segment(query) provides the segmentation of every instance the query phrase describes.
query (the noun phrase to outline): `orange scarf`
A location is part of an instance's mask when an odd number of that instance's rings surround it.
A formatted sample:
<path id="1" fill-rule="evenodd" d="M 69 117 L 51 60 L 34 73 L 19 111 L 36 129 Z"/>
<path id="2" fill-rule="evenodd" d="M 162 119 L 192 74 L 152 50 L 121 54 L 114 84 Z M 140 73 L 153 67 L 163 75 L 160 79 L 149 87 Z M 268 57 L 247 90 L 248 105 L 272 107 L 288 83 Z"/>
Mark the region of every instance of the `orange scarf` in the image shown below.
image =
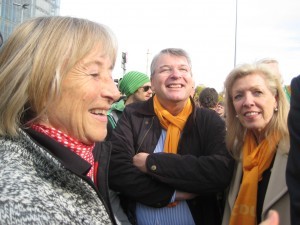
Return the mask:
<path id="1" fill-rule="evenodd" d="M 164 152 L 176 154 L 180 137 L 181 132 L 183 129 L 185 125 L 186 121 L 188 117 L 191 114 L 192 110 L 192 106 L 191 101 L 189 98 L 185 106 L 181 112 L 176 116 L 174 116 L 161 106 L 156 96 L 154 96 L 154 109 L 157 116 L 163 128 L 167 130 L 166 138 L 164 144 Z"/>
<path id="2" fill-rule="evenodd" d="M 257 225 L 256 212 L 257 200 L 258 182 L 262 179 L 262 175 L 265 170 L 269 168 L 275 154 L 276 147 L 280 139 L 279 135 L 275 133 L 269 136 L 268 140 L 264 140 L 257 146 L 254 136 L 249 130 L 245 137 L 243 149 L 243 177 L 242 181 L 237 198 L 232 211 L 230 221 L 230 225 Z"/>

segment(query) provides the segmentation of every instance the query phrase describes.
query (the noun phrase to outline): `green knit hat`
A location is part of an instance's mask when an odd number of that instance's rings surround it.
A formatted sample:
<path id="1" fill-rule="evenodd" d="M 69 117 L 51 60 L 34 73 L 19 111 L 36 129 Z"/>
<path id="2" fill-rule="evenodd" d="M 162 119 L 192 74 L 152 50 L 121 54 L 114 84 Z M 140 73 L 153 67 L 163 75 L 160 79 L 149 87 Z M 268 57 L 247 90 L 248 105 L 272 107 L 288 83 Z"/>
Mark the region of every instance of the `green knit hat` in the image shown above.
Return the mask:
<path id="1" fill-rule="evenodd" d="M 128 97 L 134 93 L 135 93 L 137 89 L 144 85 L 145 83 L 150 82 L 150 81 L 149 77 L 145 74 L 137 71 L 130 71 L 124 75 L 119 84 L 119 89 L 121 93 L 126 95 L 126 97 Z"/>

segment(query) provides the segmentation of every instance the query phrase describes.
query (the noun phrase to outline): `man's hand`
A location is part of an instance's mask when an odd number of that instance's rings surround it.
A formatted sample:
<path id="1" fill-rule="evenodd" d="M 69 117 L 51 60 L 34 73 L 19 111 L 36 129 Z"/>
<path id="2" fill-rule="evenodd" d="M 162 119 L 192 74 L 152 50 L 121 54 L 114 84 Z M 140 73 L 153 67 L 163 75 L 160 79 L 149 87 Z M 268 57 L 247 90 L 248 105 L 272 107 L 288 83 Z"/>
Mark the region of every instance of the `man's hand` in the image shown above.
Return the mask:
<path id="1" fill-rule="evenodd" d="M 176 190 L 176 195 L 175 199 L 178 201 L 179 199 L 179 201 L 192 199 L 196 197 L 198 195 L 196 194 L 191 193 L 183 192 Z"/>
<path id="2" fill-rule="evenodd" d="M 149 154 L 147 153 L 142 152 L 137 154 L 133 157 L 133 165 L 134 165 L 141 171 L 145 173 L 147 173 L 146 162 L 146 160 Z"/>

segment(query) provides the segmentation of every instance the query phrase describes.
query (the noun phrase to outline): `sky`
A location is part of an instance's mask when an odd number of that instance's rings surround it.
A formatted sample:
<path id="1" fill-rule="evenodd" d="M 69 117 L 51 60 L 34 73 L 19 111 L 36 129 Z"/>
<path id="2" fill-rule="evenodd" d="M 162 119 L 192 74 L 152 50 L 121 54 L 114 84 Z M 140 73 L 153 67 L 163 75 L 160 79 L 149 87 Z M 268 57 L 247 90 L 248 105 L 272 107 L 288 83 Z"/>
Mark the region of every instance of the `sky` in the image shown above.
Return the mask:
<path id="1" fill-rule="evenodd" d="M 223 90 L 223 84 L 227 76 L 234 66 L 244 63 L 250 63 L 263 58 L 275 58 L 279 63 L 279 68 L 285 85 L 289 85 L 292 78 L 300 74 L 300 0 L 172 0 L 108 0 L 104 1 L 96 0 L 61 0 L 60 15 L 84 18 L 109 26 L 117 37 L 119 45 L 118 56 L 113 74 L 113 78 L 119 78 L 123 76 L 123 70 L 121 66 L 121 54 L 126 51 L 128 59 L 125 71 L 136 70 L 150 75 L 150 66 L 152 58 L 161 50 L 170 47 L 181 48 L 187 51 L 191 57 L 193 76 L 197 85 L 202 85 L 215 88 L 219 92 Z"/>

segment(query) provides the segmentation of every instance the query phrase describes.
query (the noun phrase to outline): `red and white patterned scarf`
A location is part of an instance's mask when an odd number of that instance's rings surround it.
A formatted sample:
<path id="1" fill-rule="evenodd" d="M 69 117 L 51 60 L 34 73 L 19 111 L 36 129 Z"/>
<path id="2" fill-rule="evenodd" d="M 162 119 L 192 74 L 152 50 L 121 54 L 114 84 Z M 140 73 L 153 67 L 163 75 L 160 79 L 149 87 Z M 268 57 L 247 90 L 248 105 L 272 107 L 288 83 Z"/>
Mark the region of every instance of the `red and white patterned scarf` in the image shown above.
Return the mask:
<path id="1" fill-rule="evenodd" d="M 31 128 L 52 138 L 58 142 L 62 144 L 78 155 L 92 165 L 91 169 L 90 170 L 87 175 L 91 178 L 93 179 L 94 169 L 94 158 L 92 152 L 95 145 L 95 143 L 91 145 L 86 145 L 79 141 L 54 128 L 50 128 L 40 124 L 33 124 L 32 123 Z"/>

